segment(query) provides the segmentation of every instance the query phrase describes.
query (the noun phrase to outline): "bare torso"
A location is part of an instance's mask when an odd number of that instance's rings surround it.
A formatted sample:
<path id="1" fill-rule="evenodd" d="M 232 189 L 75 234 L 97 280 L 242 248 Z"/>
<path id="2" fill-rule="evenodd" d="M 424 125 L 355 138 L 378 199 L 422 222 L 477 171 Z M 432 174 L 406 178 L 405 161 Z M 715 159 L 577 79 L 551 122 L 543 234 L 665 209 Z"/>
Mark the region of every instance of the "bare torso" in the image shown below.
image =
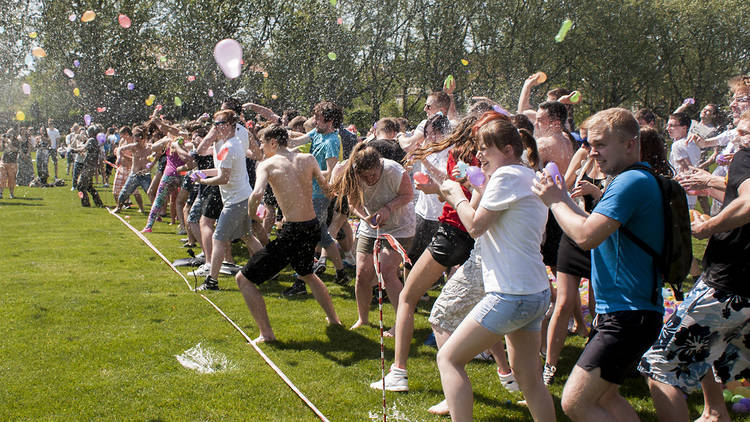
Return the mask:
<path id="1" fill-rule="evenodd" d="M 260 163 L 258 168 L 267 172 L 269 181 L 277 201 L 287 222 L 300 222 L 312 220 L 316 217 L 312 201 L 312 181 L 315 174 L 315 169 L 319 167 L 312 154 L 306 154 L 289 151 L 278 153 Z"/>
<path id="2" fill-rule="evenodd" d="M 574 153 L 571 143 L 563 133 L 557 134 L 545 137 L 541 137 L 537 139 L 537 146 L 540 159 L 542 165 L 546 165 L 549 162 L 555 162 L 557 165 L 561 174 L 565 174 Z"/>

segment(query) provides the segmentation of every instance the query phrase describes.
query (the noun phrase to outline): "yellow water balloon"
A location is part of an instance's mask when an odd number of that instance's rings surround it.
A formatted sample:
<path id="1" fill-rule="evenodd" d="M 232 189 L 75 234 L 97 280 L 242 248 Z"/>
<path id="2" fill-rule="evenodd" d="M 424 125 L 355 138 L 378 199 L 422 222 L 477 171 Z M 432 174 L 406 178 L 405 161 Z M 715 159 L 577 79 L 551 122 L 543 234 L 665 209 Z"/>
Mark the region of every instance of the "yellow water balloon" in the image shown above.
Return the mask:
<path id="1" fill-rule="evenodd" d="M 77 87 L 73 89 L 73 92 L 74 96 L 78 97 L 80 96 L 80 92 L 79 87 L 78 89 Z"/>
<path id="2" fill-rule="evenodd" d="M 465 59 L 461 59 L 461 64 L 464 66 L 468 66 L 469 62 L 469 61 Z"/>
<path id="3" fill-rule="evenodd" d="M 149 106 L 153 105 L 154 102 L 156 98 L 154 94 L 151 94 L 145 101 L 146 105 Z"/>
<path id="4" fill-rule="evenodd" d="M 34 31 L 34 32 L 29 33 L 28 36 L 33 39 L 38 37 L 38 33 Z"/>
<path id="5" fill-rule="evenodd" d="M 25 120 L 25 113 L 22 111 L 17 111 L 16 116 L 16 120 L 21 121 Z"/>
<path id="6" fill-rule="evenodd" d="M 96 13 L 92 10 L 88 10 L 82 14 L 81 21 L 84 22 L 89 22 L 93 21 L 96 17 Z"/>

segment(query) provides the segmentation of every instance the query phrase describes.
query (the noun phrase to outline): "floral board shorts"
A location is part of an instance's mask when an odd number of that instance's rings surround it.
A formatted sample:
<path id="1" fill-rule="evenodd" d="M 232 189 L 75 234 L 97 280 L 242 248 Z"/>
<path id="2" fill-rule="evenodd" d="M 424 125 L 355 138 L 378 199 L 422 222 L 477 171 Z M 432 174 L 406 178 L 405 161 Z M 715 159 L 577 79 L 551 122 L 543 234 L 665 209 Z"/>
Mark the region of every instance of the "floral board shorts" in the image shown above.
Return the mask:
<path id="1" fill-rule="evenodd" d="M 431 324 L 447 331 L 453 332 L 475 306 L 485 295 L 481 263 L 481 259 L 474 247 L 469 257 L 446 283 L 434 304 L 429 319 Z"/>
<path id="2" fill-rule="evenodd" d="M 701 389 L 700 380 L 712 369 L 716 381 L 724 383 L 734 379 L 750 378 L 750 299 L 720 291 L 708 286 L 700 279 L 664 326 L 657 340 L 643 356 L 638 368 L 641 373 L 657 381 L 674 386 L 687 393 Z"/>

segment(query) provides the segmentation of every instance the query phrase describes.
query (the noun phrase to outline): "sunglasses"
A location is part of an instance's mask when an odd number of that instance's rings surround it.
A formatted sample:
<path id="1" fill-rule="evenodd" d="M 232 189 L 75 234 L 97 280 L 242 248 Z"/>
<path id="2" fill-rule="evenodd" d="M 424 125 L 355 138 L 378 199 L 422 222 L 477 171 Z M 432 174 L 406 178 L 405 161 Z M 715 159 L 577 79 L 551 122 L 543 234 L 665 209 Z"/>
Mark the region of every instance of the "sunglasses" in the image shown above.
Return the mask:
<path id="1" fill-rule="evenodd" d="M 225 121 L 215 121 L 212 123 L 216 126 L 224 124 L 226 124 L 229 122 Z"/>

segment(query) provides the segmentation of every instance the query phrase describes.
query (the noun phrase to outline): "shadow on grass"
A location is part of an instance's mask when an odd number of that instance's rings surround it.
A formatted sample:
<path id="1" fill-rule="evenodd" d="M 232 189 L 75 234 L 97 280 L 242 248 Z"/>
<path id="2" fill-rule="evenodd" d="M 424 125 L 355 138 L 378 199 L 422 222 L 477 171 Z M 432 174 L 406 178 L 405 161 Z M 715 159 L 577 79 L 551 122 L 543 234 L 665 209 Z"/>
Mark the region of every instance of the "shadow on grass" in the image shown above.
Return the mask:
<path id="1" fill-rule="evenodd" d="M 316 352 L 325 358 L 336 363 L 341 366 L 347 367 L 363 360 L 367 360 L 378 359 L 380 355 L 380 347 L 379 342 L 371 340 L 355 331 L 351 330 L 339 325 L 329 325 L 326 329 L 326 334 L 330 341 L 328 342 L 314 341 L 279 341 L 267 344 L 277 349 L 284 350 L 307 350 Z M 341 355 L 346 355 L 342 359 Z"/>
<path id="2" fill-rule="evenodd" d="M 18 206 L 35 207 L 39 207 L 45 205 L 42 203 L 24 203 L 14 202 L 0 201 L 0 206 Z"/>
<path id="3" fill-rule="evenodd" d="M 40 201 L 44 199 L 40 197 L 21 197 L 17 196 L 12 200 L 19 200 L 36 201 Z"/>

